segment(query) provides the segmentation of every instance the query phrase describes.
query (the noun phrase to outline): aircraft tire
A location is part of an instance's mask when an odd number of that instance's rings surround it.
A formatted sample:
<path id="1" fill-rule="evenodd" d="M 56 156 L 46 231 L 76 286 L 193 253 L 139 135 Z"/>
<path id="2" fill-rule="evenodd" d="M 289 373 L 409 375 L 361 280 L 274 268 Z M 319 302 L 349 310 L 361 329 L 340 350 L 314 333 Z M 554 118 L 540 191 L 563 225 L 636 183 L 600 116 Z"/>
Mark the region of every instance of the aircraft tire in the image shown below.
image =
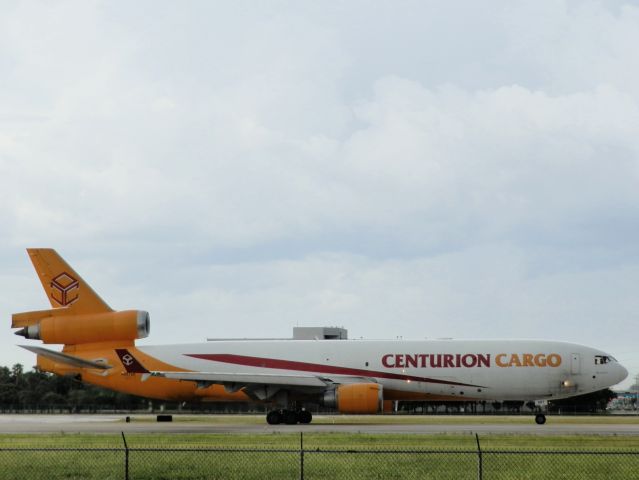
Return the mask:
<path id="1" fill-rule="evenodd" d="M 538 425 L 542 425 L 546 423 L 546 416 L 543 414 L 537 414 L 535 417 L 535 421 Z"/>
<path id="2" fill-rule="evenodd" d="M 293 425 L 297 424 L 299 420 L 297 412 L 290 410 L 285 410 L 284 413 L 283 417 L 284 421 L 287 425 Z"/>
<path id="3" fill-rule="evenodd" d="M 282 413 L 280 411 L 274 410 L 267 413 L 266 420 L 269 425 L 276 425 L 282 423 L 283 417 Z"/>
<path id="4" fill-rule="evenodd" d="M 310 424 L 312 420 L 312 416 L 311 412 L 306 410 L 301 410 L 303 411 L 298 412 L 298 419 L 300 424 Z"/>

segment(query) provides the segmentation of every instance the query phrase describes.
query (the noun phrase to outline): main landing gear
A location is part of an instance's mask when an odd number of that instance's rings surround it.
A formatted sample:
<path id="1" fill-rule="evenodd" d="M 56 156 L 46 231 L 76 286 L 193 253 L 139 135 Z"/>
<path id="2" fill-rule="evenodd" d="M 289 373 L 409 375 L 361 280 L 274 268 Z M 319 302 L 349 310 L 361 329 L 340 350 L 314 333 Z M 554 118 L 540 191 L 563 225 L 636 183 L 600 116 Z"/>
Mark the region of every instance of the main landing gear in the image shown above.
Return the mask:
<path id="1" fill-rule="evenodd" d="M 268 413 L 266 417 L 267 424 L 275 425 L 283 423 L 290 425 L 294 425 L 298 423 L 303 424 L 309 424 L 312 420 L 312 416 L 311 412 L 304 410 L 295 411 L 293 410 L 273 410 Z"/>
<path id="2" fill-rule="evenodd" d="M 535 421 L 538 425 L 542 425 L 546 423 L 546 417 L 545 415 L 540 413 L 535 416 Z"/>

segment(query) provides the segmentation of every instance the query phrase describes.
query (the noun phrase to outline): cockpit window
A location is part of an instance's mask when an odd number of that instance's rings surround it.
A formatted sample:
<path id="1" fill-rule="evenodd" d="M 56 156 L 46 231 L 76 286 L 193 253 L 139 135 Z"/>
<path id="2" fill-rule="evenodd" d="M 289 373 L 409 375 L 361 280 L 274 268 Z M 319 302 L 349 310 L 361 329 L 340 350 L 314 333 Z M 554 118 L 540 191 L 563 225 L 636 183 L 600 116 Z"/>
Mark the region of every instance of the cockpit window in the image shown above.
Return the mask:
<path id="1" fill-rule="evenodd" d="M 595 355 L 594 357 L 595 361 L 595 365 L 601 365 L 609 363 L 615 359 L 611 357 L 603 355 Z"/>

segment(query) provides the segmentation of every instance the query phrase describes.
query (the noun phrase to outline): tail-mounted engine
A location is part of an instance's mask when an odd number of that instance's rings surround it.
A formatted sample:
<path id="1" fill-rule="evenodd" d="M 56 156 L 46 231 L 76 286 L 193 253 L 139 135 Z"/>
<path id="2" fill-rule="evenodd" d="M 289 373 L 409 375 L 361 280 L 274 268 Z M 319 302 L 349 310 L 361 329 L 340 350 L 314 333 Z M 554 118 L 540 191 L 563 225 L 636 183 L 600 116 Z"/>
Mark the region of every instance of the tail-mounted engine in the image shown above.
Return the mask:
<path id="1" fill-rule="evenodd" d="M 46 317 L 31 323 L 15 333 L 28 339 L 42 340 L 45 344 L 77 344 L 109 341 L 132 340 L 147 337 L 150 331 L 150 318 L 148 312 L 144 311 L 131 310 L 125 311 L 78 315 L 58 315 Z M 13 315 L 32 315 L 37 312 L 30 312 L 26 314 Z"/>
<path id="2" fill-rule="evenodd" d="M 381 385 L 376 383 L 359 383 L 355 384 L 350 384 L 340 385 L 333 389 L 325 392 L 321 403 L 325 406 L 337 409 L 340 413 L 363 414 L 372 414 L 377 413 L 383 410 L 383 389 Z"/>

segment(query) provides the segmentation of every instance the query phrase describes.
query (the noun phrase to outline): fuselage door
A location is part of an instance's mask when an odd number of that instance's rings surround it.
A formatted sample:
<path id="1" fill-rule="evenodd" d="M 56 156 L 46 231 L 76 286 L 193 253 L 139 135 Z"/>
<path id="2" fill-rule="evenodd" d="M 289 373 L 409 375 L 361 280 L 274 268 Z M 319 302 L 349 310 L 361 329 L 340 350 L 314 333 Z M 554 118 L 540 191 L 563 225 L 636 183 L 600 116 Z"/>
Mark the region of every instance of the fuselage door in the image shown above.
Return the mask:
<path id="1" fill-rule="evenodd" d="M 577 353 L 572 353 L 571 358 L 571 374 L 575 375 L 580 373 L 580 355 Z"/>

